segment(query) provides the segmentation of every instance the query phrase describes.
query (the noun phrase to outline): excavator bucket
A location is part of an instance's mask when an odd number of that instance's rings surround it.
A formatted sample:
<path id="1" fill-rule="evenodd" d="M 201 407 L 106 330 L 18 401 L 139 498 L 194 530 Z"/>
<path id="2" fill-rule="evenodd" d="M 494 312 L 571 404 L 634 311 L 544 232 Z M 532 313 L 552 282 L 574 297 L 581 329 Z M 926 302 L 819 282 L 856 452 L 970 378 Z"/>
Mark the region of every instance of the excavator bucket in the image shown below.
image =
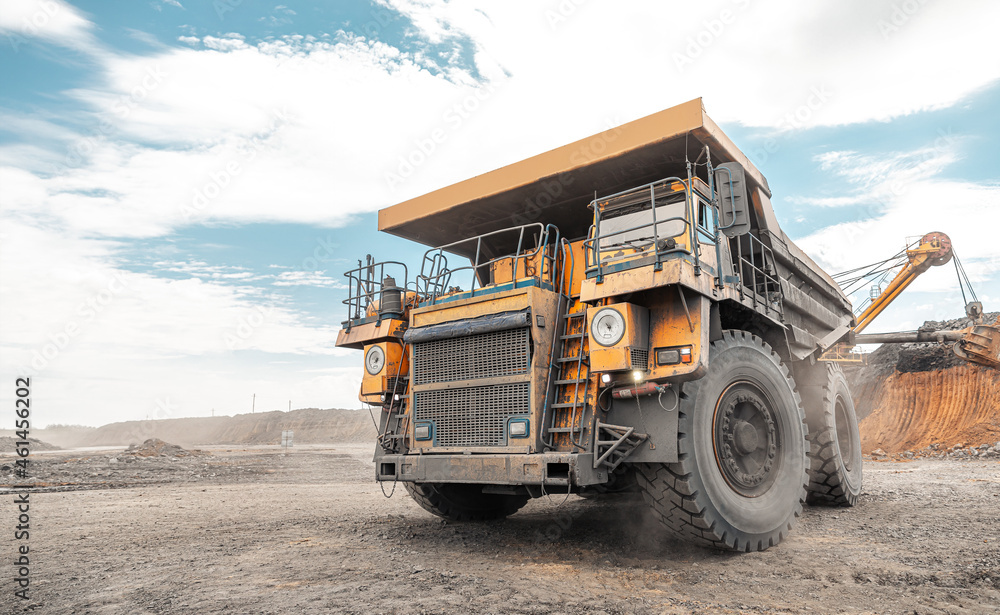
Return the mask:
<path id="1" fill-rule="evenodd" d="M 993 325 L 977 325 L 965 330 L 965 336 L 954 344 L 954 353 L 964 360 L 1000 369 L 1000 327 Z"/>

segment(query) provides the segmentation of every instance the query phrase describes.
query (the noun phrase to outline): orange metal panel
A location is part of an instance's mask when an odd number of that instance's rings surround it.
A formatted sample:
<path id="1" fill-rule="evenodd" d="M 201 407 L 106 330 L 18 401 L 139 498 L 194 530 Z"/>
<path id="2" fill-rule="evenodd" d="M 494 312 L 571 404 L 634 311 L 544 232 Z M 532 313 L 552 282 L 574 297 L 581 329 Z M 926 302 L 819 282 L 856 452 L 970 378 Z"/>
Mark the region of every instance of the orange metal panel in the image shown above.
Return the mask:
<path id="1" fill-rule="evenodd" d="M 591 307 L 587 308 L 587 334 L 589 338 L 589 356 L 592 373 L 631 370 L 647 371 L 648 365 L 637 365 L 632 362 L 631 349 L 645 350 L 649 348 L 649 312 L 647 308 L 627 303 L 616 303 L 609 306 Z M 606 307 L 615 308 L 622 316 L 625 323 L 625 331 L 620 341 L 612 346 L 605 347 L 595 341 L 590 332 L 594 316 Z"/>
<path id="2" fill-rule="evenodd" d="M 517 311 L 534 304 L 534 287 L 527 287 L 499 293 L 479 295 L 471 298 L 442 303 L 413 310 L 412 315 L 413 327 L 427 326 L 447 322 L 475 318 L 481 316 L 508 311 Z"/>
<path id="3" fill-rule="evenodd" d="M 378 396 L 389 389 L 389 379 L 408 374 L 409 366 L 407 354 L 402 343 L 398 342 L 383 341 L 376 344 L 366 345 L 364 349 L 366 354 L 370 346 L 380 346 L 385 353 L 386 361 L 381 371 L 374 375 L 368 373 L 367 368 L 363 372 L 363 379 L 359 399 L 377 402 Z M 402 395 L 407 392 L 403 390 L 396 392 Z"/>
<path id="4" fill-rule="evenodd" d="M 650 314 L 650 379 L 668 378 L 690 374 L 707 368 L 708 311 L 710 303 L 708 299 L 688 291 L 683 302 L 680 294 L 681 288 L 675 285 L 663 288 L 654 302 Z M 656 349 L 677 347 L 680 346 L 691 346 L 691 362 L 671 365 L 657 366 Z"/>
<path id="5" fill-rule="evenodd" d="M 343 329 L 339 332 L 335 346 L 362 350 L 367 342 L 391 338 L 401 338 L 406 325 L 406 321 L 393 319 L 384 319 L 379 325 L 374 322 L 354 326 L 349 330 Z"/>

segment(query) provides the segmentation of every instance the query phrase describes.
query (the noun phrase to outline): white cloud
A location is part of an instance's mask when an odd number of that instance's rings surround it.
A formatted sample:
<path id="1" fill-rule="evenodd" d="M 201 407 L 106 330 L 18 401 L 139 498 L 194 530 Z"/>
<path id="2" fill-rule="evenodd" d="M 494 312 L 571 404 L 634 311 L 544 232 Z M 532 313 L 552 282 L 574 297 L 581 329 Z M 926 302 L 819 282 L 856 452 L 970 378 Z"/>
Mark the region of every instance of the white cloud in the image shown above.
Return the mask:
<path id="1" fill-rule="evenodd" d="M 826 227 L 796 242 L 830 272 L 844 271 L 886 259 L 902 250 L 907 243 L 933 231 L 946 232 L 981 298 L 1000 296 L 1000 245 L 991 239 L 993 230 L 1000 227 L 1000 183 L 979 184 L 940 178 L 941 171 L 957 160 L 954 143 L 941 142 L 924 148 L 875 157 L 849 152 L 832 152 L 817 158 L 822 168 L 846 180 L 847 201 L 879 203 L 861 218 Z M 956 318 L 964 313 L 953 263 L 944 266 L 932 268 L 918 278 L 898 301 L 892 317 L 889 313 L 879 318 L 877 330 L 893 330 L 912 322 L 915 313 L 922 313 L 934 318 Z M 930 304 L 924 303 L 927 292 L 943 296 Z M 864 296 L 869 290 L 865 287 L 858 292 Z M 933 313 L 927 309 L 928 304 L 937 309 Z M 986 309 L 997 309 L 988 304 Z"/>
<path id="2" fill-rule="evenodd" d="M 40 38 L 52 43 L 90 53 L 98 52 L 99 47 L 92 33 L 93 24 L 82 15 L 76 8 L 61 0 L 5 0 L 0 16 L 0 34 L 5 34 L 15 51 L 20 51 L 21 45 L 29 43 L 31 39 Z"/>
<path id="3" fill-rule="evenodd" d="M 330 288 L 347 289 L 346 285 L 341 281 L 318 272 L 310 271 L 284 271 L 277 276 L 273 283 L 276 286 L 310 286 L 324 288 Z"/>
<path id="4" fill-rule="evenodd" d="M 120 236 L 162 234 L 191 223 L 282 221 L 339 226 L 352 213 L 374 210 L 702 94 L 715 118 L 780 129 L 789 125 L 784 116 L 806 103 L 817 84 L 831 89 L 831 98 L 812 114 L 808 124 L 860 122 L 948 104 L 1000 76 L 998 66 L 971 66 L 964 58 L 1000 55 L 999 38 L 977 34 L 1000 9 L 997 3 L 949 5 L 948 12 L 927 4 L 909 18 L 897 37 L 884 40 L 877 27 L 883 9 L 856 2 L 833 5 L 718 3 L 709 7 L 645 6 L 641 20 L 632 8 L 586 3 L 554 25 L 549 14 L 561 4 L 462 4 L 425 0 L 381 0 L 413 19 L 415 39 L 470 45 L 478 70 L 490 80 L 484 90 L 457 57 L 433 61 L 427 50 L 410 55 L 386 44 L 343 34 L 324 41 L 293 36 L 251 44 L 239 33 L 182 40 L 199 48 L 178 48 L 142 56 L 108 55 L 103 58 L 104 78 L 68 94 L 93 109 L 89 128 L 74 139 L 64 134 L 55 165 L 59 177 L 37 180 L 49 197 L 47 208 L 81 232 Z M 698 65 L 678 79 L 672 58 L 725 10 L 735 16 L 695 60 Z M 964 40 L 965 45 L 932 50 L 920 36 L 932 27 L 935 40 Z M 833 23 L 852 22 L 850 43 L 826 35 Z M 0 148 L 0 160 L 24 155 L 23 146 Z M 630 96 L 588 96 L 594 92 L 636 92 Z M 850 204 L 837 199 L 816 202 L 824 207 Z M 35 150 L 37 165 L 54 163 Z M 732 57 L 751 69 L 732 70 Z M 93 28 L 85 22 L 76 28 L 87 33 Z"/>
<path id="5" fill-rule="evenodd" d="M 565 120 L 580 120 L 574 109 L 588 111 L 592 128 L 595 116 L 619 113 L 633 118 L 702 95 L 714 119 L 758 126 L 785 127 L 787 115 L 807 104 L 815 88 L 825 88 L 830 98 L 811 113 L 808 125 L 832 125 L 886 119 L 908 113 L 947 106 L 1000 77 L 1000 67 L 968 62 L 969 57 L 998 57 L 1000 45 L 991 28 L 1000 14 L 1000 4 L 983 0 L 919 4 L 919 8 L 897 16 L 898 5 L 857 0 L 819 5 L 788 0 L 764 3 L 739 0 L 698 3 L 642 3 L 552 2 L 456 3 L 441 0 L 379 0 L 409 16 L 425 39 L 435 43 L 463 34 L 476 42 L 481 65 L 499 64 L 512 74 L 512 98 L 529 101 L 535 112 L 513 114 L 519 118 L 541 115 L 549 121 L 551 112 L 559 108 Z M 585 105 L 574 104 L 579 95 L 628 91 L 632 96 L 588 96 Z M 884 23 L 896 29 L 886 37 Z"/>
<path id="6" fill-rule="evenodd" d="M 828 207 L 832 208 L 853 206 L 870 202 L 870 198 L 865 195 L 861 195 L 834 197 L 809 197 L 792 195 L 783 199 L 788 203 L 821 207 Z"/>

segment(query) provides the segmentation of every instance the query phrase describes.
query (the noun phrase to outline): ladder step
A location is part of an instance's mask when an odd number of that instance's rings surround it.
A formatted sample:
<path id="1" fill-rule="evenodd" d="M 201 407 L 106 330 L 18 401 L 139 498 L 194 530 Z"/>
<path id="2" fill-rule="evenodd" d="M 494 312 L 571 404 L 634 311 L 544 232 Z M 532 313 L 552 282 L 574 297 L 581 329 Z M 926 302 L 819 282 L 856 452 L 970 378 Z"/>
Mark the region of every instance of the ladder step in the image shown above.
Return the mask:
<path id="1" fill-rule="evenodd" d="M 584 383 L 588 382 L 588 379 L 565 379 L 563 380 L 557 380 L 553 383 L 556 385 L 562 385 L 573 384 Z"/>
<path id="2" fill-rule="evenodd" d="M 560 336 L 560 339 L 565 340 L 577 339 L 581 339 L 586 335 L 582 333 L 575 333 L 577 334 L 572 334 L 564 335 Z"/>
<path id="3" fill-rule="evenodd" d="M 579 433 L 582 429 L 578 427 L 554 427 L 547 430 L 548 433 Z"/>
<path id="4" fill-rule="evenodd" d="M 583 311 L 568 313 L 566 314 L 566 318 L 567 320 L 576 318 L 585 317 L 586 316 L 586 312 L 585 310 Z"/>
<path id="5" fill-rule="evenodd" d="M 572 361 L 580 361 L 586 358 L 579 355 L 568 357 L 561 357 L 557 359 L 557 362 L 562 363 L 566 363 Z"/>
<path id="6" fill-rule="evenodd" d="M 586 405 L 582 403 L 562 402 L 559 403 L 553 403 L 550 407 L 554 409 L 571 408 L 576 408 L 583 409 Z"/>

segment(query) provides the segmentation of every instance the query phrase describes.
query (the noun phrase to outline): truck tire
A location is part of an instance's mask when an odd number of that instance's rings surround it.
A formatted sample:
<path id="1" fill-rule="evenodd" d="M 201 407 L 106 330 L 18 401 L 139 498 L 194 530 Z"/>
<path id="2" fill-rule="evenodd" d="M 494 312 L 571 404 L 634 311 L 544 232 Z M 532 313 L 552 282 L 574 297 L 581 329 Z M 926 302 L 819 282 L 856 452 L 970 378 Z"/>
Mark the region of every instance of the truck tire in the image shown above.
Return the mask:
<path id="1" fill-rule="evenodd" d="M 808 438 L 810 445 L 809 459 L 810 463 L 807 502 L 812 505 L 843 506 L 855 506 L 862 488 L 862 459 L 859 429 L 855 409 L 846 378 L 839 365 L 828 363 L 823 367 L 826 371 L 823 386 L 813 387 L 811 393 L 804 396 L 804 405 L 809 433 Z"/>
<path id="2" fill-rule="evenodd" d="M 794 383 L 779 357 L 760 339 L 744 331 L 724 331 L 722 339 L 711 344 L 707 376 L 684 385 L 679 407 L 678 463 L 640 464 L 637 477 L 645 499 L 663 524 L 687 542 L 742 552 L 761 551 L 780 543 L 794 526 L 806 497 L 808 445 L 803 411 Z"/>
<path id="3" fill-rule="evenodd" d="M 455 521 L 481 521 L 502 519 L 516 512 L 524 506 L 529 499 L 528 495 L 514 495 L 482 493 L 483 485 L 470 484 L 430 483 L 421 483 L 403 482 L 407 491 L 417 504 L 432 514 Z"/>

